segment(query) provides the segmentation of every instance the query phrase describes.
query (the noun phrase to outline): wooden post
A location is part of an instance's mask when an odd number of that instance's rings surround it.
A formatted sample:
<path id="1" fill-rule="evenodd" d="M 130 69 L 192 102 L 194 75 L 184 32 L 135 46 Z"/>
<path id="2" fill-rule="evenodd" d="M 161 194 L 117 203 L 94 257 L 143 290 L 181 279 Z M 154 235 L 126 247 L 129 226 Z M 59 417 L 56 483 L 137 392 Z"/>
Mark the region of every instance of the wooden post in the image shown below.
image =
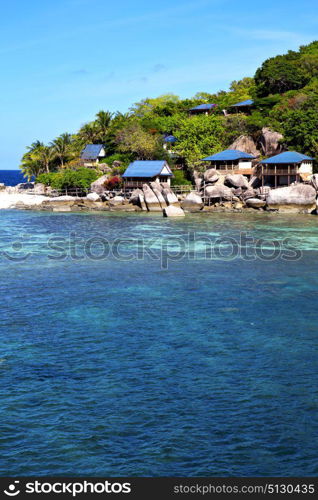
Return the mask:
<path id="1" fill-rule="evenodd" d="M 262 184 L 262 187 L 264 187 L 264 167 L 262 164 L 261 169 Z"/>
<path id="2" fill-rule="evenodd" d="M 275 164 L 275 190 L 277 187 L 277 167 Z"/>
<path id="3" fill-rule="evenodd" d="M 288 187 L 290 184 L 290 165 L 288 165 Z"/>

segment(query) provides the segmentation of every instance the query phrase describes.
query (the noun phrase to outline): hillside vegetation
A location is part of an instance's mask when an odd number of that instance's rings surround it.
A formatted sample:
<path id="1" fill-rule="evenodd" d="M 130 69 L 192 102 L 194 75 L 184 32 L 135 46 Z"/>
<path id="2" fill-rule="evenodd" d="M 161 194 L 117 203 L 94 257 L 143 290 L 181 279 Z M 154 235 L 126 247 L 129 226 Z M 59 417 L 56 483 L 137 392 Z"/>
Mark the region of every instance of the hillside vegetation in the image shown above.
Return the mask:
<path id="1" fill-rule="evenodd" d="M 168 159 L 172 166 L 175 161 L 182 162 L 188 171 L 198 166 L 201 158 L 226 148 L 240 135 L 250 135 L 256 143 L 264 126 L 283 134 L 283 147 L 314 156 L 318 154 L 318 40 L 295 51 L 267 59 L 256 72 L 254 78 L 248 77 L 232 82 L 228 91 L 220 91 L 214 94 L 200 92 L 188 99 L 181 99 L 176 95 L 168 94 L 153 98 L 147 98 L 133 105 L 126 114 L 106 111 L 99 111 L 94 120 L 83 125 L 76 134 L 64 133 L 47 145 L 38 140 L 34 142 L 23 157 L 21 167 L 24 173 L 29 176 L 52 172 L 63 169 L 74 170 L 80 168 L 79 157 L 82 148 L 88 143 L 101 143 L 105 145 L 107 153 L 106 163 L 112 165 L 115 160 L 120 161 L 122 170 L 133 159 Z M 225 117 L 223 111 L 235 103 L 250 98 L 254 99 L 255 105 L 250 115 L 232 112 Z M 189 116 L 189 109 L 201 103 L 217 103 L 217 109 L 210 115 Z M 173 135 L 179 140 L 170 147 L 176 152 L 172 159 L 163 148 L 163 137 L 169 134 Z"/>

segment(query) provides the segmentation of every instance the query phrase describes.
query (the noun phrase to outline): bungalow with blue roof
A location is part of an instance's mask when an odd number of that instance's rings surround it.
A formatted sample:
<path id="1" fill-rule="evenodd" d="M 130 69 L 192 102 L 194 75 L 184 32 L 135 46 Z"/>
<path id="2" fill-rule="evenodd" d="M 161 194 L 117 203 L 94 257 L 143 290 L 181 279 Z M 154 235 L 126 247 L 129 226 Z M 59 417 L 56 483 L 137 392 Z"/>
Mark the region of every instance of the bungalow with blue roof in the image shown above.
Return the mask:
<path id="1" fill-rule="evenodd" d="M 125 188 L 133 188 L 142 187 L 143 184 L 152 182 L 165 183 L 170 186 L 170 180 L 173 174 L 168 164 L 165 160 L 146 160 L 144 161 L 135 161 L 130 164 L 127 168 L 123 175 L 124 185 Z"/>
<path id="2" fill-rule="evenodd" d="M 262 181 L 262 185 L 271 185 L 275 187 L 289 185 L 294 182 L 307 181 L 309 177 L 313 174 L 313 166 L 314 158 L 305 155 L 294 151 L 287 151 L 263 160 L 260 163 L 260 170 L 259 174 Z"/>
<path id="3" fill-rule="evenodd" d="M 247 99 L 247 100 L 233 104 L 234 105 L 230 106 L 234 111 L 236 113 L 242 112 L 243 113 L 250 113 L 254 105 L 254 100 L 250 99 Z"/>
<path id="4" fill-rule="evenodd" d="M 203 114 L 207 115 L 212 113 L 217 106 L 216 104 L 211 103 L 207 103 L 205 104 L 201 104 L 192 108 L 190 108 L 189 113 L 192 115 Z"/>
<path id="5" fill-rule="evenodd" d="M 250 154 L 244 152 L 239 150 L 234 150 L 228 149 L 221 152 L 215 154 L 211 156 L 203 158 L 201 161 L 211 162 L 211 167 L 225 174 L 235 174 L 252 175 L 253 171 L 252 165 L 252 161 L 256 158 Z"/>
<path id="6" fill-rule="evenodd" d="M 172 148 L 171 150 L 171 145 L 175 144 L 178 140 L 175 136 L 171 135 L 166 135 L 163 139 L 163 147 L 170 155 L 171 156 L 177 156 L 177 154 L 173 152 Z"/>
<path id="7" fill-rule="evenodd" d="M 163 140 L 165 144 L 172 144 L 178 141 L 178 140 L 175 136 L 171 135 L 166 135 L 168 136 L 165 136 Z"/>
<path id="8" fill-rule="evenodd" d="M 84 166 L 89 167 L 96 166 L 99 162 L 101 159 L 105 158 L 106 154 L 103 144 L 89 144 L 85 146 L 85 147 L 82 151 L 80 157 L 81 161 L 83 162 Z"/>

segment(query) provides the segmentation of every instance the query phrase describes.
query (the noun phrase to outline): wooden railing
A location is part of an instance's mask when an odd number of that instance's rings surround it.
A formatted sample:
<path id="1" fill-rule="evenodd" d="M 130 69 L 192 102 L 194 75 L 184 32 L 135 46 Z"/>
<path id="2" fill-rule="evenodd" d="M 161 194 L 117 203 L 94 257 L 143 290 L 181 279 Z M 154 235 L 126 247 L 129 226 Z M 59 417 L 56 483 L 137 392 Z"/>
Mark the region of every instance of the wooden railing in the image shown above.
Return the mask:
<path id="1" fill-rule="evenodd" d="M 292 167 L 277 168 L 273 167 L 270 168 L 266 167 L 262 167 L 261 172 L 262 175 L 267 175 L 271 176 L 280 175 L 297 175 L 298 173 L 298 168 Z"/>
<path id="2" fill-rule="evenodd" d="M 220 165 L 215 168 L 216 171 L 225 172 L 234 172 L 235 170 L 239 170 L 239 167 L 237 166 L 224 165 Z M 215 167 L 210 167 L 213 168 Z"/>
<path id="3" fill-rule="evenodd" d="M 173 185 L 169 187 L 171 188 L 171 189 L 175 194 L 179 194 L 188 193 L 195 190 L 195 186 L 191 185 Z"/>
<path id="4" fill-rule="evenodd" d="M 248 166 L 245 168 L 237 166 L 225 165 L 221 165 L 223 166 L 217 166 L 215 169 L 217 172 L 229 174 L 240 173 L 244 175 L 246 174 L 249 175 L 252 173 L 253 169 L 253 167 L 248 167 Z M 214 168 L 213 166 L 210 168 Z"/>
<path id="5" fill-rule="evenodd" d="M 143 185 L 148 183 L 144 181 L 124 181 L 123 186 L 123 188 L 142 188 Z M 162 182 L 161 180 L 160 184 L 164 186 L 165 184 L 169 185 L 168 184 L 167 182 Z"/>
<path id="6" fill-rule="evenodd" d="M 80 197 L 86 197 L 91 191 L 90 189 L 74 188 L 68 188 L 63 189 L 48 189 L 43 193 L 39 194 L 49 197 L 69 196 Z M 132 191 L 138 187 L 141 188 L 146 183 L 141 181 L 137 187 L 136 185 L 130 186 L 127 184 L 125 184 L 121 187 L 117 189 L 107 190 L 107 193 L 113 195 L 120 195 L 129 198 Z M 195 191 L 195 186 L 191 185 L 179 185 L 175 186 L 170 186 L 170 188 L 175 194 L 179 194 L 190 193 L 191 191 Z M 26 194 L 35 195 L 34 190 L 30 189 L 22 191 Z"/>
<path id="7" fill-rule="evenodd" d="M 66 196 L 81 197 L 86 197 L 88 193 L 91 193 L 90 189 L 78 188 L 66 188 L 64 189 L 46 189 L 45 192 L 41 193 L 35 193 L 34 190 L 30 189 L 21 191 L 25 194 L 29 194 L 31 195 L 38 194 L 43 196 L 52 197 Z"/>

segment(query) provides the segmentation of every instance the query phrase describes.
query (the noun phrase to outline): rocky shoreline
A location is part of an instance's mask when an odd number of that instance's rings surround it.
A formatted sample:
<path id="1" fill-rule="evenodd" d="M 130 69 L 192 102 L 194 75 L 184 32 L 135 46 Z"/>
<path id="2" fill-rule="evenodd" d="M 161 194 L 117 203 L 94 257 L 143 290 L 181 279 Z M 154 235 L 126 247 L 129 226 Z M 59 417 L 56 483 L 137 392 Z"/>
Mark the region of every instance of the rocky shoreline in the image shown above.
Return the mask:
<path id="1" fill-rule="evenodd" d="M 120 212 L 161 212 L 164 216 L 171 217 L 183 216 L 188 212 L 243 212 L 247 211 L 313 214 L 317 214 L 318 173 L 312 176 L 310 183 L 300 183 L 275 189 L 265 186 L 257 186 L 258 182 L 257 178 L 248 179 L 240 174 L 222 176 L 218 171 L 211 169 L 202 174 L 195 174 L 195 180 L 196 190 L 177 196 L 169 186 L 155 182 L 146 184 L 130 193 L 129 198 L 123 192 L 111 193 L 105 189 L 103 178 L 98 179 L 91 186 L 91 192 L 85 196 L 56 196 L 43 185 L 28 183 L 22 184 L 12 187 L 0 185 L 0 209 L 39 210 L 57 212 L 101 211 Z"/>

